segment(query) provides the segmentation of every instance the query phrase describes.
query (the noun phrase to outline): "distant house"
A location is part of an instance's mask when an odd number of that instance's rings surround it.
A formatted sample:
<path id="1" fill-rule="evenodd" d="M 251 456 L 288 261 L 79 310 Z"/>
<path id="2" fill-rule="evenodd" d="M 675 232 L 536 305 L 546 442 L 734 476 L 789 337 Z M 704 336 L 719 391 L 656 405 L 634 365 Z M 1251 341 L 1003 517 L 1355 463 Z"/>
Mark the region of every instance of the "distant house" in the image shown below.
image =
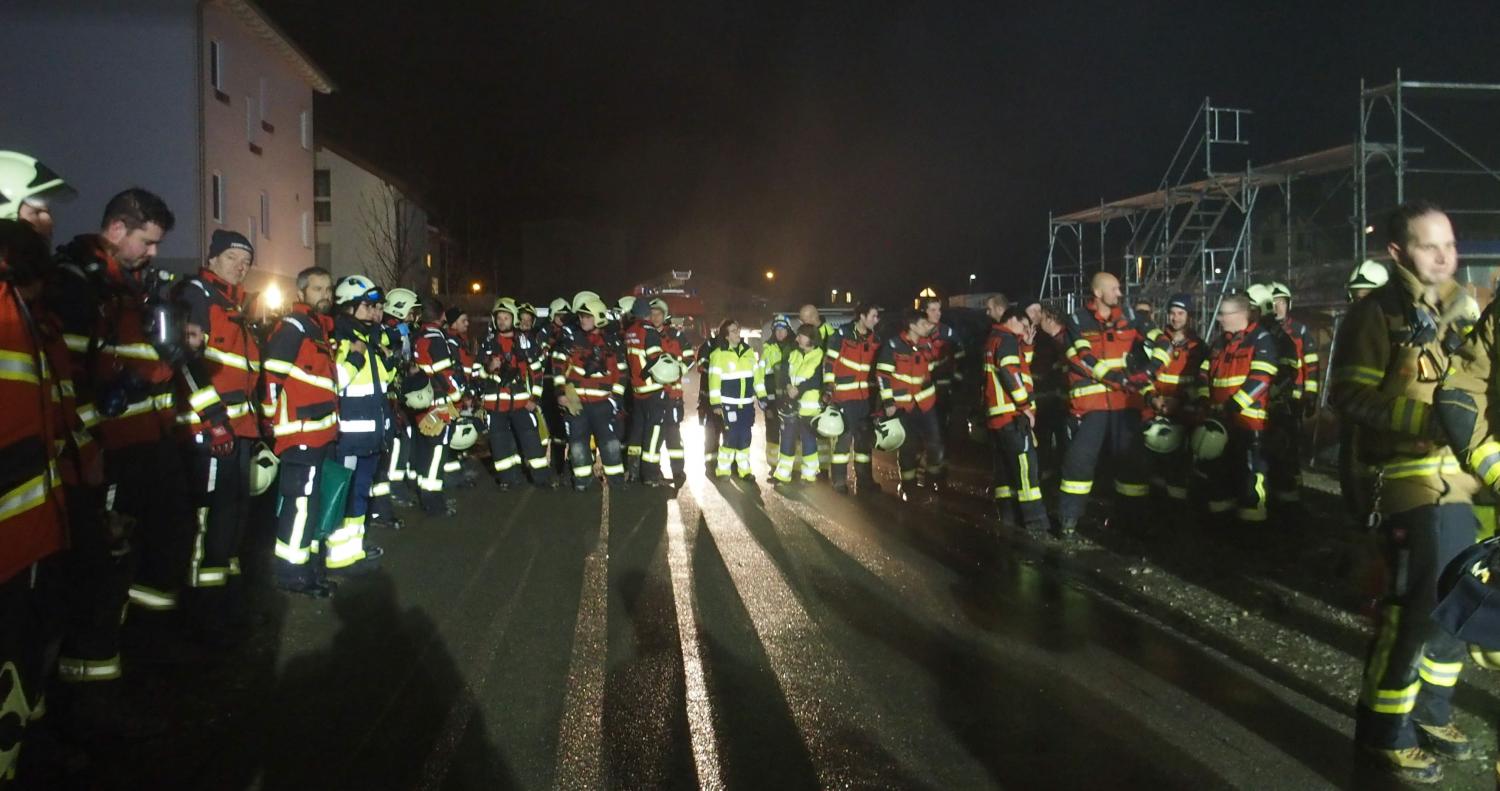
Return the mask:
<path id="1" fill-rule="evenodd" d="M 222 227 L 244 233 L 257 244 L 257 265 L 247 286 L 256 291 L 275 281 L 285 291 L 295 273 L 315 262 L 313 95 L 335 90 L 329 78 L 251 0 L 68 0 L 19 0 L 6 4 L 0 46 L 10 64 L 30 64 L 6 83 L 5 118 L 0 124 L 0 146 L 36 156 L 78 188 L 79 199 L 58 209 L 58 238 L 96 230 L 103 205 L 112 194 L 133 185 L 161 194 L 177 216 L 177 225 L 158 254 L 158 262 L 178 271 L 191 271 L 202 261 L 211 232 Z"/>
<path id="2" fill-rule="evenodd" d="M 325 144 L 317 148 L 314 184 L 317 264 L 332 271 L 336 277 L 365 273 L 387 289 L 402 286 L 427 294 L 439 294 L 446 258 L 444 245 L 413 190 L 397 178 L 347 152 Z"/>

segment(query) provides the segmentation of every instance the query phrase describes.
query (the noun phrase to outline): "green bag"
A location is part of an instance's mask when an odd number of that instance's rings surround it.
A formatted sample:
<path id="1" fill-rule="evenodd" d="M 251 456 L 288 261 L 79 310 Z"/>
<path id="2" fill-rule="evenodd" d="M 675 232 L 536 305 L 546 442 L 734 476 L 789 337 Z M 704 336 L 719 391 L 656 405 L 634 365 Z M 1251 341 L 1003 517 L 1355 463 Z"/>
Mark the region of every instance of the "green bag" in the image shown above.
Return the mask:
<path id="1" fill-rule="evenodd" d="M 311 537 L 313 541 L 322 541 L 342 523 L 349 497 L 353 472 L 335 458 L 328 458 L 322 463 L 319 473 L 319 508 Z M 279 515 L 285 503 L 285 498 L 278 495 L 276 513 Z"/>

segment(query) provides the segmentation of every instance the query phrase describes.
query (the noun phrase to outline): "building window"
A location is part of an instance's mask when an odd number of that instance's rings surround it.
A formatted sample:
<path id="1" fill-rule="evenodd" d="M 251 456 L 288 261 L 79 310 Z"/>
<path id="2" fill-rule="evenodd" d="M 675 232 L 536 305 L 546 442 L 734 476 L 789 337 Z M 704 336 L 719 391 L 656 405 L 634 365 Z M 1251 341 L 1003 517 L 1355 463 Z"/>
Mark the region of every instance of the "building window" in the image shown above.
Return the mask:
<path id="1" fill-rule="evenodd" d="M 304 248 L 311 249 L 313 244 L 313 231 L 312 218 L 310 212 L 303 210 L 300 215 L 301 235 L 302 244 Z"/>
<path id="2" fill-rule="evenodd" d="M 427 253 L 425 256 L 425 260 L 426 268 L 431 269 L 432 265 L 433 258 L 431 253 Z"/>
<path id="3" fill-rule="evenodd" d="M 270 238 L 270 203 L 268 194 L 262 190 L 259 197 L 260 223 L 261 234 L 268 239 Z"/>
<path id="4" fill-rule="evenodd" d="M 316 244 L 315 261 L 317 266 L 330 271 L 333 269 L 332 258 L 331 243 L 324 242 L 320 242 Z"/>
<path id="5" fill-rule="evenodd" d="M 312 150 L 312 118 L 311 111 L 307 110 L 302 110 L 299 118 L 301 145 L 304 150 Z"/>
<path id="6" fill-rule="evenodd" d="M 331 222 L 331 174 L 329 170 L 319 169 L 314 172 L 315 221 L 321 223 Z"/>
<path id="7" fill-rule="evenodd" d="M 222 174 L 216 171 L 211 174 L 211 193 L 210 197 L 213 221 L 222 224 L 224 217 L 224 182 Z"/>
<path id="8" fill-rule="evenodd" d="M 440 294 L 439 284 L 439 278 L 435 276 L 430 278 L 430 292 L 434 297 Z"/>
<path id="9" fill-rule="evenodd" d="M 223 86 L 222 55 L 221 44 L 216 40 L 211 40 L 209 44 L 209 73 L 211 86 L 218 92 L 222 92 Z"/>

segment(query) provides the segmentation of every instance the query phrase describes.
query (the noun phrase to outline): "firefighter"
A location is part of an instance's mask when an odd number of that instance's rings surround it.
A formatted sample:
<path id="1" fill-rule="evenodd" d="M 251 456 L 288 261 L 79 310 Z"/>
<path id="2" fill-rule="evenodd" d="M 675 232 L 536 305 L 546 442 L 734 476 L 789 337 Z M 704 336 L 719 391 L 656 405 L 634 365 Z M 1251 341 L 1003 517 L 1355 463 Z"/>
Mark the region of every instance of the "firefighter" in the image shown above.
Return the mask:
<path id="1" fill-rule="evenodd" d="M 313 534 L 321 507 L 322 464 L 333 452 L 338 432 L 338 376 L 331 347 L 333 283 L 328 271 L 314 266 L 298 273 L 296 281 L 298 301 L 277 325 L 267 341 L 264 354 L 265 390 L 261 413 L 275 439 L 274 451 L 280 459 L 278 490 L 282 499 L 278 516 L 273 577 L 277 588 L 318 598 L 327 598 L 333 587 L 324 580 L 321 565 L 314 557 Z"/>
<path id="2" fill-rule="evenodd" d="M 774 470 L 778 462 L 782 420 L 779 393 L 785 388 L 779 378 L 783 374 L 785 357 L 795 346 L 792 330 L 786 318 L 778 316 L 772 321 L 770 339 L 761 346 L 760 358 L 767 395 L 766 401 L 761 406 L 765 422 L 765 434 L 766 456 L 768 468 Z"/>
<path id="3" fill-rule="evenodd" d="M 714 329 L 699 347 L 696 356 L 699 372 L 697 415 L 703 434 L 703 455 L 705 476 L 711 468 L 717 469 L 717 460 L 724 427 L 717 414 L 710 406 L 709 362 L 714 352 L 723 347 L 723 341 Z"/>
<path id="4" fill-rule="evenodd" d="M 545 375 L 543 358 L 528 335 L 513 325 L 520 311 L 513 298 L 501 297 L 492 308 L 492 331 L 480 347 L 478 359 L 482 373 L 480 388 L 482 406 L 489 414 L 489 440 L 494 477 L 501 492 L 523 482 L 523 465 L 530 470 L 532 483 L 540 487 L 551 487 L 551 472 L 539 432 L 541 421 L 538 403 L 542 397 L 542 382 Z"/>
<path id="5" fill-rule="evenodd" d="M 923 301 L 923 310 L 933 328 L 929 339 L 934 355 L 934 383 L 937 389 L 937 418 L 940 429 L 945 435 L 951 425 L 950 418 L 953 408 L 953 395 L 956 385 L 961 387 L 963 382 L 966 351 L 961 337 L 952 326 L 942 322 L 942 299 L 931 296 Z M 940 478 L 946 478 L 946 461 L 938 472 Z M 1008 304 L 1008 300 L 1000 296 Z"/>
<path id="6" fill-rule="evenodd" d="M 1179 425 L 1183 425 L 1185 408 L 1192 406 L 1195 394 L 1195 381 L 1204 359 L 1207 349 L 1191 326 L 1193 305 L 1191 295 L 1179 292 L 1168 300 L 1165 324 L 1160 341 L 1151 351 L 1159 366 L 1154 377 L 1154 392 L 1149 402 L 1155 416 L 1165 418 Z M 1169 499 L 1180 502 L 1188 501 L 1192 462 L 1190 450 L 1185 444 L 1173 453 L 1155 457 L 1157 476 Z"/>
<path id="7" fill-rule="evenodd" d="M 1375 260 L 1366 260 L 1356 267 L 1346 282 L 1346 289 L 1350 303 L 1357 302 L 1372 291 L 1385 285 L 1389 279 L 1389 271 L 1385 265 Z"/>
<path id="8" fill-rule="evenodd" d="M 799 311 L 799 317 L 802 323 L 813 325 L 817 331 L 817 341 L 819 348 L 826 352 L 828 340 L 836 333 L 837 329 L 829 322 L 824 320 L 819 310 L 813 304 L 805 304 Z M 831 466 L 833 440 L 819 436 L 814 432 L 818 447 L 819 470 L 818 477 L 826 477 Z"/>
<path id="9" fill-rule="evenodd" d="M 1217 419 L 1228 432 L 1228 445 L 1220 457 L 1203 463 L 1208 486 L 1208 510 L 1213 516 L 1233 513 L 1246 526 L 1266 521 L 1266 462 L 1263 445 L 1272 388 L 1278 373 L 1279 354 L 1274 336 L 1257 321 L 1249 298 L 1243 295 L 1231 295 L 1221 300 L 1218 314 L 1219 332 L 1198 369 L 1196 388 L 1199 415 Z"/>
<path id="10" fill-rule="evenodd" d="M 531 303 L 521 302 L 517 304 L 518 317 L 516 323 L 516 330 L 534 340 L 535 324 L 537 316 L 537 310 Z"/>
<path id="11" fill-rule="evenodd" d="M 640 472 L 640 479 L 650 485 L 662 484 L 660 466 L 663 447 L 673 474 L 672 486 L 680 488 L 685 481 L 685 461 L 680 424 L 683 416 L 684 398 L 680 375 L 682 369 L 693 364 L 696 358 L 696 349 L 684 342 L 681 332 L 670 324 L 669 306 L 665 300 L 657 298 L 649 302 L 647 321 L 637 323 L 641 338 L 639 350 L 631 349 L 630 365 L 634 405 L 632 426 L 640 425 L 645 436 L 642 456 L 643 468 Z M 655 381 L 652 372 L 663 357 L 678 361 L 678 379 L 665 383 Z"/>
<path id="12" fill-rule="evenodd" d="M 875 335 L 882 309 L 878 306 L 862 303 L 856 307 L 854 320 L 831 335 L 826 343 L 823 382 L 825 399 L 842 413 L 844 430 L 833 447 L 831 478 L 834 492 L 847 495 L 849 466 L 852 454 L 857 491 L 864 495 L 878 491 L 872 471 L 871 455 L 873 448 L 872 402 L 876 395 L 874 368 L 881 346 Z"/>
<path id="13" fill-rule="evenodd" d="M 1150 356 L 1153 340 L 1159 333 L 1123 304 L 1119 279 L 1102 271 L 1091 279 L 1091 297 L 1066 320 L 1065 339 L 1070 406 L 1070 440 L 1062 461 L 1058 536 L 1070 538 L 1086 509 L 1102 454 L 1114 461 L 1114 489 L 1129 518 L 1139 518 L 1149 491 L 1145 473 L 1144 448 L 1140 427 L 1144 398 L 1153 392 L 1152 378 L 1159 362 Z"/>
<path id="14" fill-rule="evenodd" d="M 54 204 L 71 201 L 77 194 L 76 190 L 52 170 L 31 156 L 16 151 L 0 151 L 0 219 L 15 219 L 29 225 L 50 242 L 53 235 L 54 223 L 51 209 Z"/>
<path id="15" fill-rule="evenodd" d="M 61 318 L 73 368 L 72 379 L 93 395 L 106 466 L 106 509 L 136 526 L 127 544 L 137 563 L 129 590 L 130 604 L 150 612 L 175 611 L 193 551 L 187 470 L 176 436 L 175 365 L 186 358 L 183 334 L 171 319 L 170 277 L 156 271 L 149 263 L 176 220 L 160 197 L 139 188 L 117 194 L 107 205 L 98 235 L 81 235 L 57 250 L 58 265 L 44 300 Z M 64 658 L 67 674 L 97 672 L 114 655 Z M 148 319 L 162 330 L 155 345 L 146 330 Z M 112 574 L 90 582 L 91 586 L 111 584 Z M 102 626 L 100 642 L 89 653 L 106 650 Z M 100 592 L 100 607 L 111 597 Z"/>
<path id="16" fill-rule="evenodd" d="M 557 395 L 554 389 L 554 376 L 548 375 L 543 377 L 543 395 L 541 401 L 541 408 L 547 429 L 547 450 L 554 478 L 560 482 L 565 482 L 571 473 L 567 463 L 567 440 L 564 414 L 558 407 Z M 549 370 L 553 362 L 553 354 L 559 339 L 568 330 L 571 314 L 570 305 L 566 299 L 558 297 L 549 304 L 548 322 L 536 331 L 537 348 L 544 361 L 544 367 Z"/>
<path id="17" fill-rule="evenodd" d="M 1412 780 L 1435 782 L 1442 776 L 1437 757 L 1464 758 L 1472 751 L 1468 738 L 1453 725 L 1451 700 L 1463 663 L 1463 644 L 1438 629 L 1430 615 L 1436 602 L 1436 583 L 1445 566 L 1476 539 L 1478 525 L 1470 503 L 1482 484 L 1469 470 L 1494 481 L 1486 405 L 1489 395 L 1492 317 L 1453 358 L 1449 358 L 1463 333 L 1459 320 L 1462 287 L 1453 279 L 1458 265 L 1453 227 L 1444 211 L 1427 202 L 1410 202 L 1395 209 L 1387 223 L 1388 249 L 1396 263 L 1389 282 L 1355 304 L 1338 329 L 1328 401 L 1343 421 L 1359 425 L 1361 461 L 1378 468 L 1374 507 L 1386 556 L 1388 588 L 1369 653 L 1356 718 L 1355 739 L 1381 766 Z M 1434 411 L 1434 393 L 1447 370 L 1442 397 Z"/>
<path id="18" fill-rule="evenodd" d="M 899 414 L 907 437 L 898 454 L 900 477 L 898 494 L 904 502 L 912 502 L 923 484 L 918 479 L 917 456 L 919 439 L 925 458 L 926 485 L 935 493 L 942 490 L 941 474 L 944 469 L 944 441 L 936 410 L 936 389 L 932 376 L 935 352 L 928 339 L 934 325 L 924 312 L 913 311 L 907 316 L 905 329 L 883 344 L 876 365 L 882 407 L 887 417 Z"/>
<path id="19" fill-rule="evenodd" d="M 1307 325 L 1289 315 L 1293 292 L 1284 283 L 1272 282 L 1270 288 L 1275 318 L 1287 340 L 1290 354 L 1282 362 L 1290 368 L 1289 397 L 1278 401 L 1270 418 L 1267 448 L 1270 467 L 1268 483 L 1272 503 L 1294 505 L 1300 502 L 1301 439 L 1304 422 L 1316 418 L 1320 395 L 1321 364 L 1315 334 Z"/>
<path id="20" fill-rule="evenodd" d="M 1347 513 L 1354 522 L 1362 527 L 1371 510 L 1375 471 L 1368 465 L 1361 462 L 1358 449 L 1360 430 L 1356 424 L 1342 420 L 1338 422 L 1339 434 L 1338 464 L 1340 487 Z M 1351 305 L 1388 282 L 1389 272 L 1385 265 L 1373 260 L 1366 260 L 1356 267 L 1346 282 L 1347 296 Z M 1335 324 L 1335 334 L 1347 316 L 1347 312 L 1338 317 Z"/>
<path id="21" fill-rule="evenodd" d="M 429 307 L 436 319 L 427 320 L 427 308 L 423 312 L 424 321 L 414 343 L 413 360 L 418 370 L 427 377 L 433 392 L 432 404 L 419 415 L 413 442 L 412 460 L 421 506 L 427 516 L 452 516 L 457 514 L 456 506 L 445 496 L 445 446 L 451 435 L 451 424 L 456 420 L 464 392 L 461 361 L 456 358 L 443 325 L 444 313 L 441 305 L 435 302 Z"/>
<path id="22" fill-rule="evenodd" d="M 1031 319 L 1033 330 L 1033 360 L 1031 368 L 1034 382 L 1033 397 L 1037 421 L 1032 430 L 1036 440 L 1042 479 L 1055 478 L 1059 473 L 1062 457 L 1067 444 L 1069 416 L 1067 390 L 1067 375 L 1068 365 L 1064 353 L 1065 327 L 1056 312 L 1037 303 L 1027 306 L 1027 316 Z"/>
<path id="23" fill-rule="evenodd" d="M 478 363 L 470 347 L 468 333 L 471 326 L 471 320 L 467 311 L 454 305 L 443 312 L 443 330 L 453 364 L 452 368 L 461 395 L 451 403 L 463 414 L 469 414 L 473 406 L 473 389 L 478 380 Z M 463 464 L 467 457 L 467 451 L 458 451 L 448 448 L 442 470 L 447 485 L 465 488 L 472 488 L 477 485 L 477 475 Z"/>
<path id="24" fill-rule="evenodd" d="M 574 490 L 580 492 L 589 490 L 592 477 L 591 438 L 598 449 L 604 472 L 611 488 L 625 487 L 621 443 L 616 431 L 616 418 L 621 409 L 627 366 L 617 351 L 609 345 L 600 323 L 607 320 L 607 308 L 598 299 L 589 299 L 574 308 L 578 323 L 577 329 L 562 338 L 554 355 L 553 379 L 559 405 L 565 412 Z"/>
<path id="25" fill-rule="evenodd" d="M 395 373 L 393 383 L 386 392 L 391 405 L 392 429 L 382 448 L 382 456 L 376 483 L 372 487 L 367 526 L 401 530 L 405 523 L 394 514 L 394 505 L 408 507 L 416 504 L 407 487 L 416 482 L 411 468 L 412 426 L 407 410 L 403 408 L 399 383 L 412 366 L 413 352 L 413 329 L 420 319 L 421 303 L 417 293 L 405 288 L 395 288 L 387 292 L 381 312 L 382 341 L 380 347 L 386 358 L 386 367 Z"/>
<path id="26" fill-rule="evenodd" d="M 707 360 L 710 407 L 723 429 L 723 436 L 718 453 L 715 472 L 717 477 L 727 478 L 737 471 L 741 479 L 754 480 L 749 451 L 755 414 L 756 400 L 765 400 L 764 373 L 755 350 L 742 339 L 740 325 L 732 319 L 725 319 L 718 328 L 717 335 L 722 341 Z"/>
<path id="27" fill-rule="evenodd" d="M 5 483 L 0 491 L 0 530 L 6 538 L 0 544 L 0 689 L 7 693 L 0 700 L 0 784 L 13 779 L 27 724 L 41 715 L 48 668 L 49 613 L 55 606 L 47 591 L 50 568 L 41 562 L 61 552 L 67 542 L 68 516 L 63 474 L 70 467 L 77 471 L 80 458 L 66 459 L 72 445 L 70 422 L 81 432 L 82 426 L 67 415 L 71 387 L 65 367 L 58 365 L 60 332 L 40 317 L 38 301 L 50 263 L 45 237 L 25 223 L 0 218 L 0 395 L 7 407 L 0 415 L 0 450 L 6 458 Z M 117 658 L 110 677 L 118 677 Z"/>
<path id="28" fill-rule="evenodd" d="M 1003 298 L 992 296 L 986 300 L 986 313 L 992 323 L 982 362 L 983 379 L 981 400 L 993 454 L 993 495 L 998 519 L 1022 526 L 1026 532 L 1035 536 L 1045 535 L 1049 528 L 1042 492 L 1033 428 L 1037 416 L 1031 393 L 1034 385 L 1031 373 L 1033 328 L 1025 310 L 1018 306 L 1007 306 Z"/>
<path id="29" fill-rule="evenodd" d="M 796 347 L 788 353 L 776 378 L 784 389 L 778 395 L 779 407 L 782 411 L 781 443 L 778 461 L 773 476 L 778 486 L 792 483 L 794 468 L 800 467 L 800 477 L 803 483 L 816 482 L 819 470 L 817 438 L 811 422 L 819 412 L 822 399 L 821 381 L 824 353 L 820 345 L 819 325 L 802 323 L 796 332 Z"/>
<path id="30" fill-rule="evenodd" d="M 351 575 L 375 569 L 384 551 L 365 540 L 367 519 L 384 441 L 391 430 L 394 408 L 385 393 L 393 388 L 397 371 L 388 366 L 386 356 L 381 352 L 378 320 L 385 293 L 369 278 L 359 274 L 342 277 L 335 287 L 334 300 L 338 311 L 333 321 L 332 349 L 337 371 L 339 433 L 333 456 L 352 472 L 342 523 L 326 537 L 321 553 L 324 566 L 330 573 Z"/>
<path id="31" fill-rule="evenodd" d="M 660 355 L 659 345 L 648 348 L 646 322 L 633 322 L 620 332 L 621 343 L 626 353 L 630 374 L 629 380 L 632 401 L 643 400 L 661 391 L 661 386 L 647 379 L 648 358 Z M 628 427 L 626 446 L 626 480 L 640 480 L 643 446 L 648 428 L 646 411 L 633 404 L 627 417 Z M 633 297 L 621 297 L 622 305 L 629 298 L 633 307 Z"/>
<path id="32" fill-rule="evenodd" d="M 186 309 L 190 338 L 197 339 L 195 356 L 185 367 L 188 395 L 182 415 L 194 437 L 191 459 L 196 518 L 196 538 L 186 581 L 193 598 L 187 613 L 212 641 L 227 642 L 233 638 L 229 622 L 242 597 L 239 552 L 249 514 L 250 495 L 249 480 L 251 457 L 260 441 L 260 421 L 254 407 L 261 367 L 258 343 L 246 325 L 244 281 L 254 263 L 255 252 L 249 240 L 237 232 L 216 229 L 212 235 L 205 267 L 178 287 L 177 299 Z"/>

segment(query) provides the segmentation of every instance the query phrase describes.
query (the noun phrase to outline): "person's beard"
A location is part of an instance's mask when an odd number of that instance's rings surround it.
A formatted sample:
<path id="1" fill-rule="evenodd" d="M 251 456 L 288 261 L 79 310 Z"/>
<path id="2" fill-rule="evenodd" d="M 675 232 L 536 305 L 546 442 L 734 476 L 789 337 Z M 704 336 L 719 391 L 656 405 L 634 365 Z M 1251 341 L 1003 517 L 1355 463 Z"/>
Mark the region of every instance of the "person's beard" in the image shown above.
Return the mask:
<path id="1" fill-rule="evenodd" d="M 314 307 L 316 312 L 323 315 L 328 315 L 332 313 L 332 299 L 324 299 L 319 301 L 318 301 Z"/>

